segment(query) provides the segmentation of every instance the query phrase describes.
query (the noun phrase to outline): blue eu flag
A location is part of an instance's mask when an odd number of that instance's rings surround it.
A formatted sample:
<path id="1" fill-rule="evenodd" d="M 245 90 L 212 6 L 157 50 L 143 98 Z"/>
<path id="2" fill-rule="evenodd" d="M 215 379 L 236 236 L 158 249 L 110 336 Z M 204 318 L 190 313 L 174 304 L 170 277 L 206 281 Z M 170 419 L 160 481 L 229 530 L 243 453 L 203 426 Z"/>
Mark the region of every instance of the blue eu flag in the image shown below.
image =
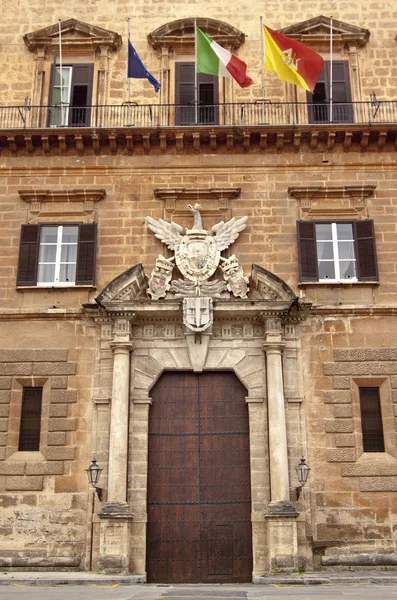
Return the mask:
<path id="1" fill-rule="evenodd" d="M 128 39 L 128 66 L 127 77 L 130 78 L 138 78 L 136 79 L 146 78 L 153 86 L 156 92 L 158 92 L 160 88 L 160 84 L 148 71 L 145 67 L 136 51 Z"/>

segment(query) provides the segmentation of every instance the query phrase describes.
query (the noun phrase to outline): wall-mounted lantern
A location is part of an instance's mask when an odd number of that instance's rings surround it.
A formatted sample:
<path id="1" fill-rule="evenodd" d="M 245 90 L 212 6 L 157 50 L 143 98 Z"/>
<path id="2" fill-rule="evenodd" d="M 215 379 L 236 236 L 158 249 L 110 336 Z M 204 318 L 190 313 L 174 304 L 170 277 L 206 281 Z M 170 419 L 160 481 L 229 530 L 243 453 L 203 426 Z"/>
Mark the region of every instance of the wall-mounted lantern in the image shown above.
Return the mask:
<path id="1" fill-rule="evenodd" d="M 300 484 L 301 485 L 296 488 L 297 499 L 299 499 L 303 486 L 307 483 L 311 469 L 311 468 L 307 466 L 305 457 L 300 459 L 300 464 L 295 468 L 297 473 L 297 476 Z"/>
<path id="2" fill-rule="evenodd" d="M 85 470 L 87 474 L 89 483 L 95 490 L 97 494 L 99 500 L 101 501 L 102 495 L 102 488 L 98 487 L 97 485 L 99 481 L 100 476 L 103 469 L 98 466 L 95 458 L 93 458 L 91 463 L 89 467 Z"/>

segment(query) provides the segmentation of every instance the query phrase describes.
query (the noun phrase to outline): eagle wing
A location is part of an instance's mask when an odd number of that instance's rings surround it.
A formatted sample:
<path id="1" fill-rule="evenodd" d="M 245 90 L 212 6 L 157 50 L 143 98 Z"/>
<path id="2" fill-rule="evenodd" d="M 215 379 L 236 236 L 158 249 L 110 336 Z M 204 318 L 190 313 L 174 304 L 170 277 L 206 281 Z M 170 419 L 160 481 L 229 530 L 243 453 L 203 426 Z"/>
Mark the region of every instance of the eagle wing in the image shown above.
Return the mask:
<path id="1" fill-rule="evenodd" d="M 147 226 L 154 232 L 156 238 L 160 239 L 164 243 L 172 250 L 175 250 L 180 244 L 182 238 L 181 234 L 183 231 L 183 227 L 173 222 L 168 222 L 161 219 L 157 220 L 151 217 L 147 216 L 146 221 Z"/>
<path id="2" fill-rule="evenodd" d="M 221 221 L 221 222 L 213 226 L 212 229 L 215 233 L 214 239 L 217 247 L 220 252 L 225 249 L 238 238 L 240 232 L 245 229 L 248 218 L 249 217 L 245 216 L 240 219 L 236 220 L 234 217 L 227 222 Z"/>

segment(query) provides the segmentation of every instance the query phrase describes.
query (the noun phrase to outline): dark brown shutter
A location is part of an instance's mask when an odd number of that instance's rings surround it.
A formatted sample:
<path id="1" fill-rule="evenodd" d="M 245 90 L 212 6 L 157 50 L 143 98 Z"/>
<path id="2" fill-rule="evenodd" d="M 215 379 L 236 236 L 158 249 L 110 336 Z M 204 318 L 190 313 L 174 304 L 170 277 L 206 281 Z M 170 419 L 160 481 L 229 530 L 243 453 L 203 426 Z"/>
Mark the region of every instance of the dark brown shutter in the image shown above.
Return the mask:
<path id="1" fill-rule="evenodd" d="M 374 228 L 374 224 L 372 220 L 367 220 L 365 221 L 355 221 L 355 233 L 357 260 L 358 279 L 362 281 L 378 281 L 378 273 L 376 255 Z"/>
<path id="2" fill-rule="evenodd" d="M 95 276 L 96 248 L 96 232 L 97 228 L 96 224 L 81 224 L 79 227 L 79 233 L 78 250 L 76 272 L 76 285 L 93 285 Z"/>
<path id="3" fill-rule="evenodd" d="M 22 225 L 21 230 L 19 257 L 18 263 L 17 282 L 17 286 L 35 286 L 37 281 L 37 271 L 39 242 L 39 225 Z"/>
<path id="4" fill-rule="evenodd" d="M 311 221 L 297 221 L 298 239 L 299 264 L 300 270 L 300 281 L 318 281 L 318 270 L 316 244 L 315 223 Z"/>
<path id="5" fill-rule="evenodd" d="M 42 397 L 43 387 L 25 387 L 23 390 L 20 426 L 19 444 L 18 449 L 20 451 L 39 451 L 40 447 L 41 420 L 42 404 Z"/>
<path id="6" fill-rule="evenodd" d="M 379 393 L 379 387 L 364 387 L 359 389 L 360 403 L 361 421 L 363 441 L 363 448 L 364 452 L 385 452 L 382 418 Z"/>
<path id="7" fill-rule="evenodd" d="M 195 74 L 195 67 L 194 63 L 181 63 L 175 63 L 175 99 L 177 105 L 184 105 L 176 108 L 175 123 L 177 125 L 190 125 L 194 124 L 195 118 L 194 100 Z"/>

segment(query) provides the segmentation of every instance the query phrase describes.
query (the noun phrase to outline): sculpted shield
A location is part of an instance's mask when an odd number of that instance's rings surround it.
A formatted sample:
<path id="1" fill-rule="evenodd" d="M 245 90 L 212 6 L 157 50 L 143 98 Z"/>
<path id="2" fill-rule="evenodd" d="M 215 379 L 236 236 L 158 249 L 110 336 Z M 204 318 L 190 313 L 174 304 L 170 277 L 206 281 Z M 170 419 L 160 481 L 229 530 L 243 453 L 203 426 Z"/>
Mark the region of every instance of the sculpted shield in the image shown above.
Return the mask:
<path id="1" fill-rule="evenodd" d="M 185 236 L 182 239 L 179 247 L 175 251 L 175 258 L 176 264 L 183 275 L 188 279 L 197 283 L 205 282 L 215 272 L 219 264 L 220 258 L 220 252 L 217 247 L 214 238 L 205 231 L 199 233 L 194 231 L 187 231 Z"/>

